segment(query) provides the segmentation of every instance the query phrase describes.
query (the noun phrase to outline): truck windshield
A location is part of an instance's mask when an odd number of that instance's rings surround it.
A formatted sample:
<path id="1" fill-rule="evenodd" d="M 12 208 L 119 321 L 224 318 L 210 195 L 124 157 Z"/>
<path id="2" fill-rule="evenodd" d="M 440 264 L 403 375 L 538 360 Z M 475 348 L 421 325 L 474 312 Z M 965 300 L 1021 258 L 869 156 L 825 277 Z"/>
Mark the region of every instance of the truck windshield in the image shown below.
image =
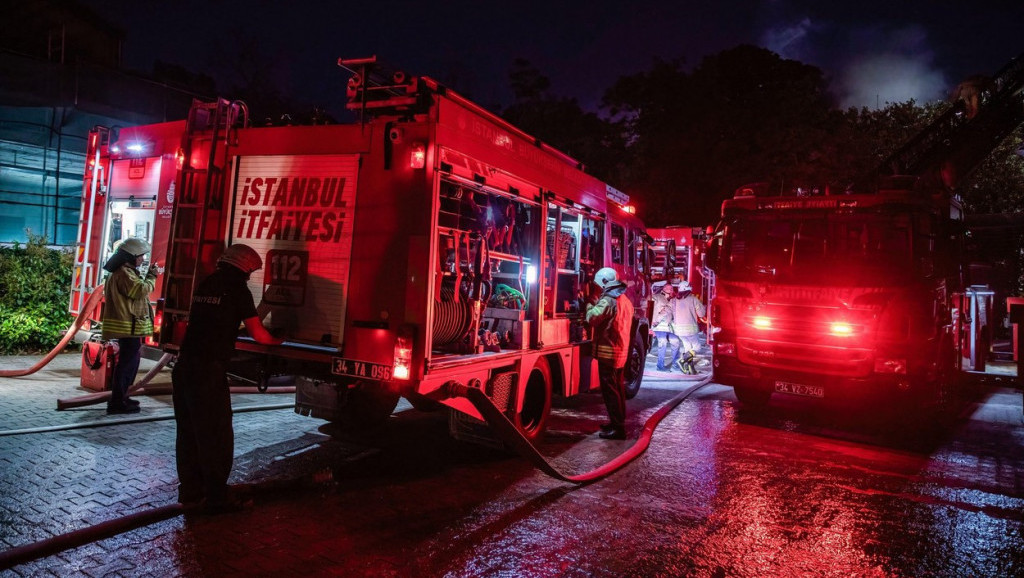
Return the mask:
<path id="1" fill-rule="evenodd" d="M 877 286 L 904 282 L 913 273 L 912 238 L 911 220 L 906 215 L 856 214 L 788 213 L 784 215 L 746 215 L 727 222 L 717 273 L 722 277 L 738 280 L 798 284 L 845 284 L 857 286 Z"/>

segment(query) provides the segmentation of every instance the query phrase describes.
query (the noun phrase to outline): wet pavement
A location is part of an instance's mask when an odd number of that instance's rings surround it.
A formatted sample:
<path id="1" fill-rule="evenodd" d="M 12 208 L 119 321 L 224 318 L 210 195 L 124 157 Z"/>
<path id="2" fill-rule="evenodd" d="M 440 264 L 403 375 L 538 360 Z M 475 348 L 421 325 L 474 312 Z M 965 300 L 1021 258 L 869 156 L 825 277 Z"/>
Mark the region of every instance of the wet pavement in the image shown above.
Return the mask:
<path id="1" fill-rule="evenodd" d="M 251 484 L 256 506 L 240 513 L 212 517 L 180 516 L 2 570 L 3 576 L 259 576 L 282 575 L 404 576 L 1024 576 L 1024 418 L 1020 393 L 1004 382 L 987 385 L 950 415 L 920 419 L 869 409 L 825 407 L 785 398 L 760 411 L 738 405 L 730 388 L 712 383 L 695 391 L 659 424 L 647 453 L 608 478 L 583 486 L 556 481 L 507 452 L 452 440 L 444 414 L 400 410 L 379 430 L 354 436 L 284 408 L 235 414 L 236 458 L 231 482 Z M 138 416 L 106 416 L 102 405 L 57 412 L 56 398 L 78 396 L 78 356 L 69 353 L 35 376 L 0 381 L 0 549 L 14 548 L 136 512 L 173 503 L 176 495 L 170 398 L 166 395 L 144 398 Z M 595 433 L 605 416 L 599 394 L 558 401 L 539 451 L 565 473 L 583 473 L 615 457 L 632 443 L 600 440 Z M 698 382 L 680 375 L 651 371 L 651 356 L 643 390 L 628 406 L 631 438 L 657 409 Z M 235 409 L 290 404 L 291 395 L 234 395 Z M 2 368 L 28 366 L 31 358 L 0 358 Z"/>

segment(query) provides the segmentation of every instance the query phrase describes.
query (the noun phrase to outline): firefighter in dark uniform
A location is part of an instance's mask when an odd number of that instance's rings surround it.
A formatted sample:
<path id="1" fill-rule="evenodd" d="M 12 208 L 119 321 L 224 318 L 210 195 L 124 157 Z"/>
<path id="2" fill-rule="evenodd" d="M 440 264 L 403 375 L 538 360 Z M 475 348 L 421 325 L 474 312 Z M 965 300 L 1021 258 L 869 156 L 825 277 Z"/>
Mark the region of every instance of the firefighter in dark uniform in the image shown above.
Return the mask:
<path id="1" fill-rule="evenodd" d="M 284 341 L 269 333 L 258 318 L 252 295 L 246 284 L 252 273 L 262 267 L 262 260 L 257 252 L 246 245 L 236 244 L 227 248 L 217 262 L 217 270 L 197 285 L 193 295 L 187 329 L 172 373 L 174 411 L 177 424 L 176 451 L 180 503 L 194 505 L 202 503 L 205 511 L 211 513 L 235 511 L 243 507 L 242 501 L 230 494 L 227 483 L 233 460 L 233 432 L 230 393 L 226 377 L 227 365 L 232 355 L 240 323 L 258 343 L 276 345 Z"/>
<path id="2" fill-rule="evenodd" d="M 634 310 L 632 304 L 624 294 L 627 288 L 626 284 L 619 280 L 614 269 L 606 267 L 595 273 L 594 283 L 603 291 L 597 302 L 587 307 L 585 316 L 587 323 L 593 327 L 594 356 L 597 360 L 601 393 L 609 415 L 610 423 L 602 425 L 599 437 L 606 439 L 626 439 L 625 422 L 626 413 L 625 402 L 624 369 L 629 353 L 631 323 Z"/>

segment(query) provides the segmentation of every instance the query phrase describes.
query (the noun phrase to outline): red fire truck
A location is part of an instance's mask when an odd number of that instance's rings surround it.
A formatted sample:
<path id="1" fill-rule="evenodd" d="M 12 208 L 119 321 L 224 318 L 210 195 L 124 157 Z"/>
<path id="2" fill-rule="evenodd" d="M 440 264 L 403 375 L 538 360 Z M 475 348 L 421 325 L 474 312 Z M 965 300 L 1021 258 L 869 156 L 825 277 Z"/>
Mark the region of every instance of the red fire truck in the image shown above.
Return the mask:
<path id="1" fill-rule="evenodd" d="M 1024 59 L 1017 58 L 985 85 L 962 91 L 962 98 L 948 111 L 879 166 L 869 185 L 840 193 L 812 188 L 781 191 L 761 184 L 744 187 L 722 205 L 722 219 L 709 243 L 708 259 L 715 276 L 709 322 L 720 330 L 714 341 L 714 380 L 733 387 L 741 403 L 765 404 L 774 393 L 823 398 L 864 397 L 871 392 L 926 402 L 943 400 L 956 369 L 977 369 L 977 356 L 968 353 L 983 319 L 972 319 L 970 303 L 985 289 L 970 286 L 963 248 L 964 224 L 962 207 L 952 187 L 1024 119 Z"/>
<path id="2" fill-rule="evenodd" d="M 212 270 L 224 247 L 243 242 L 262 254 L 265 268 L 249 282 L 265 324 L 288 339 L 283 346 L 266 347 L 242 336 L 236 349 L 243 366 L 296 377 L 296 411 L 359 428 L 388 417 L 402 395 L 418 408 L 438 407 L 438 391 L 451 382 L 482 389 L 528 438 L 542 433 L 554 395 L 567 396 L 597 388 L 597 374 L 582 316 L 596 270 L 612 266 L 627 283 L 637 311 L 627 378 L 629 396 L 637 394 L 647 348 L 648 238 L 642 223 L 626 210 L 627 195 L 586 174 L 577 161 L 530 136 L 430 78 L 383 72 L 374 58 L 338 62 L 354 72 L 348 84 L 348 107 L 360 115 L 359 123 L 249 128 L 245 106 L 236 102 L 195 103 L 186 121 L 111 130 L 96 129 L 91 137 L 71 311 L 98 282 L 97 271 L 117 237 L 136 235 L 154 240 L 153 258 L 168 265 L 153 299 L 159 311 L 159 347 L 174 353 L 183 335 L 194 285 Z M 455 410 L 453 422 L 479 419 L 477 411 L 462 397 L 439 400 Z"/>
<path id="3" fill-rule="evenodd" d="M 681 226 L 671 226 L 663 228 L 651 228 L 647 231 L 651 239 L 652 258 L 651 273 L 652 281 L 686 279 L 694 289 L 695 293 L 702 297 L 709 294 L 708 281 L 705 277 L 703 268 L 703 252 L 708 236 L 704 227 Z"/>

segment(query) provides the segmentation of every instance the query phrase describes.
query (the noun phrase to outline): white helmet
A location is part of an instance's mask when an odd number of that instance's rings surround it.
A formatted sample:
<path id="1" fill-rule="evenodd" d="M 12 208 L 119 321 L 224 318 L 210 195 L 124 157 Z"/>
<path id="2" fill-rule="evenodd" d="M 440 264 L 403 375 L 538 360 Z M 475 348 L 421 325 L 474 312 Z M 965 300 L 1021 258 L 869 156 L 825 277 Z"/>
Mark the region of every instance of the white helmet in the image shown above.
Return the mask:
<path id="1" fill-rule="evenodd" d="M 615 270 L 609 267 L 606 267 L 601 269 L 595 274 L 594 281 L 597 285 L 603 289 L 612 283 L 618 280 L 617 274 Z"/>
<path id="2" fill-rule="evenodd" d="M 682 292 L 692 291 L 692 287 L 689 282 L 685 280 L 682 280 L 679 282 L 678 289 L 681 293 Z"/>
<path id="3" fill-rule="evenodd" d="M 115 251 L 120 250 L 136 257 L 149 253 L 151 249 L 151 245 L 146 241 L 140 238 L 130 237 L 120 241 L 114 246 Z"/>

